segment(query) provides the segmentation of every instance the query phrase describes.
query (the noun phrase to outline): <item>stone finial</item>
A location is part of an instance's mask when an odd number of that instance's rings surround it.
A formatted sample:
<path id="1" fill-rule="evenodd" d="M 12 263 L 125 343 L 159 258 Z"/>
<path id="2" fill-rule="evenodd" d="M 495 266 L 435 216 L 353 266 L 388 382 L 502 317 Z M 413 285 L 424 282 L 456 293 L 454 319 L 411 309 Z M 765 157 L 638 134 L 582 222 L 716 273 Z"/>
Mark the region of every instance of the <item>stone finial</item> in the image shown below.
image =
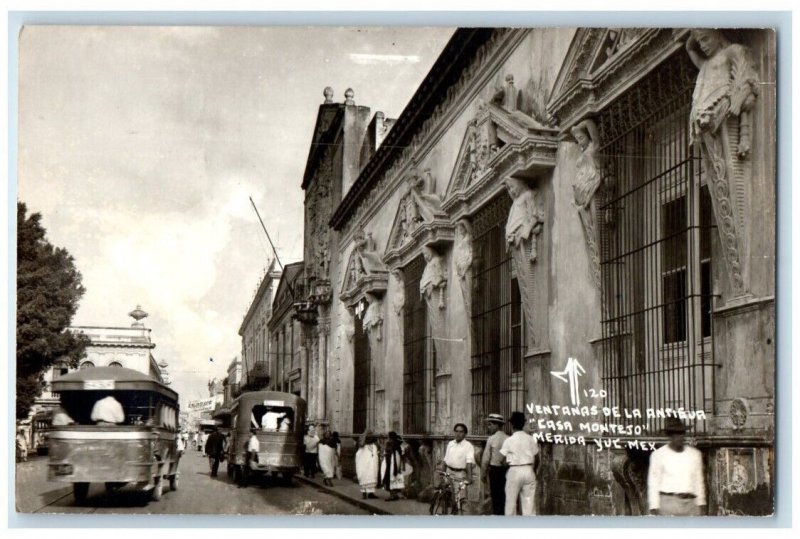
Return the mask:
<path id="1" fill-rule="evenodd" d="M 329 86 L 324 88 L 323 94 L 325 98 L 324 104 L 329 104 L 333 102 L 334 90 Z"/>
<path id="2" fill-rule="evenodd" d="M 381 120 L 382 120 L 385 118 L 385 114 L 381 111 L 377 111 L 375 115 L 377 115 L 375 116 Z"/>
<path id="3" fill-rule="evenodd" d="M 354 91 L 352 88 L 348 88 L 345 92 L 345 105 L 355 105 L 354 96 Z"/>

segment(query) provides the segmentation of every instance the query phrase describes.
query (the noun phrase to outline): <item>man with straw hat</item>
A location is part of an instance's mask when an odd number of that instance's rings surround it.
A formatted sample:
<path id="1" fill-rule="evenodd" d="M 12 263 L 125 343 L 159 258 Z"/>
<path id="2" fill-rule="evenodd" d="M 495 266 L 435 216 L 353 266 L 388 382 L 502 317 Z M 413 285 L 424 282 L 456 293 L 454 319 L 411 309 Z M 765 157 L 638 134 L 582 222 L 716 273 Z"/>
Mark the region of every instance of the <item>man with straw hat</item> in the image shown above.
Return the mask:
<path id="1" fill-rule="evenodd" d="M 648 498 L 651 515 L 693 516 L 704 514 L 706 503 L 705 480 L 703 470 L 702 455 L 699 450 L 685 444 L 686 425 L 679 418 L 671 417 L 666 419 L 664 432 L 669 438 L 669 442 L 651 454 L 648 475 Z"/>
<path id="2" fill-rule="evenodd" d="M 505 491 L 506 475 L 508 468 L 505 457 L 499 452 L 508 435 L 501 429 L 505 422 L 504 416 L 492 412 L 486 419 L 489 435 L 482 455 L 481 464 L 482 476 L 487 480 L 492 504 L 492 515 L 503 515 L 505 504 Z"/>

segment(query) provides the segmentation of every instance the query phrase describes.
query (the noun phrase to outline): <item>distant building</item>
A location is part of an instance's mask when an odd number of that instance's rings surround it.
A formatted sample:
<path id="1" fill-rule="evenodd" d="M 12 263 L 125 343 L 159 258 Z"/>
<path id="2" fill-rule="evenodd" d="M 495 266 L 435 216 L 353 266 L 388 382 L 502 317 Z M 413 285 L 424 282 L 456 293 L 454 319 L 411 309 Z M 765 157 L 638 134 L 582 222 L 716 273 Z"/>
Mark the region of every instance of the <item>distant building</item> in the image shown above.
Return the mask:
<path id="1" fill-rule="evenodd" d="M 308 358 L 303 344 L 301 323 L 297 317 L 302 315 L 303 305 L 296 303 L 303 295 L 303 262 L 296 262 L 285 267 L 277 288 L 273 305 L 273 310 L 268 326 L 271 348 L 269 370 L 271 382 L 270 387 L 276 390 L 293 393 L 307 399 L 308 395 Z"/>
<path id="2" fill-rule="evenodd" d="M 269 338 L 267 324 L 272 312 L 273 288 L 273 281 L 281 275 L 274 270 L 275 261 L 273 261 L 263 278 L 243 320 L 238 333 L 242 338 L 242 366 L 244 374 L 243 383 L 252 389 L 266 386 L 269 381 L 268 361 L 269 351 Z"/>

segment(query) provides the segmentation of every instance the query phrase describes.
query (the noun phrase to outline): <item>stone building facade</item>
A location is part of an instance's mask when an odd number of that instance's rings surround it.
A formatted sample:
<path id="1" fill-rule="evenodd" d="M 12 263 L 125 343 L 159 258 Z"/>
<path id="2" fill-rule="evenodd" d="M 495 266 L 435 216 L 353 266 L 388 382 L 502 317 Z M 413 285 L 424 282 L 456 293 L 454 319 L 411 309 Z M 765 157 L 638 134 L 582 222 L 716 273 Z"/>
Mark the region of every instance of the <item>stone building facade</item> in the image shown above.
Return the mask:
<path id="1" fill-rule="evenodd" d="M 242 339 L 242 346 L 241 357 L 244 376 L 243 382 L 249 389 L 260 389 L 268 384 L 270 379 L 269 373 L 270 341 L 269 337 L 268 322 L 272 314 L 273 292 L 274 281 L 281 275 L 275 269 L 275 261 L 273 260 L 263 277 L 243 319 L 238 333 Z"/>
<path id="2" fill-rule="evenodd" d="M 308 358 L 304 344 L 301 322 L 297 319 L 295 305 L 304 295 L 303 280 L 303 262 L 297 262 L 285 266 L 276 290 L 271 317 L 268 323 L 270 342 L 270 387 L 274 390 L 292 393 L 307 399 L 308 395 L 307 386 Z"/>
<path id="3" fill-rule="evenodd" d="M 321 105 L 303 186 L 306 191 L 306 231 L 307 329 L 316 415 L 341 433 L 398 431 L 428 465 L 438 461 L 455 422 L 466 423 L 476 447 L 483 447 L 486 414 L 526 410 L 542 442 L 538 506 L 541 514 L 645 514 L 648 453 L 637 443 L 663 443 L 663 416 L 646 417 L 646 410 L 691 410 L 690 440 L 703 451 L 708 480 L 709 514 L 766 514 L 772 512 L 774 466 L 775 268 L 775 34 L 769 30 L 693 31 L 686 29 L 459 29 L 380 144 L 370 137 L 369 109 L 355 106 L 351 92 L 344 104 Z M 643 417 L 596 418 L 598 425 L 621 425 L 621 430 L 585 435 L 583 442 L 562 443 L 551 408 L 585 405 L 643 411 Z"/>

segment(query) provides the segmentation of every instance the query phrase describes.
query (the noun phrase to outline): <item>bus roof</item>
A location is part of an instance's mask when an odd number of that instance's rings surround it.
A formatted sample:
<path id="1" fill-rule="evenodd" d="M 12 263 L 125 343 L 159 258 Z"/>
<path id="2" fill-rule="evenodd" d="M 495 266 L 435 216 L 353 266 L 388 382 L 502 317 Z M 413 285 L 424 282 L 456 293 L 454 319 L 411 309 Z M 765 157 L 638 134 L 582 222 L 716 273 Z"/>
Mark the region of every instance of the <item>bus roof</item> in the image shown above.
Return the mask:
<path id="1" fill-rule="evenodd" d="M 299 404 L 305 405 L 305 400 L 298 396 L 291 393 L 287 393 L 274 391 L 253 391 L 240 394 L 234 401 L 231 407 L 232 408 L 238 404 L 260 404 L 264 401 L 269 401 L 282 402 L 290 406 L 295 406 Z"/>
<path id="2" fill-rule="evenodd" d="M 65 391 L 90 391 L 95 390 L 104 391 L 127 390 L 156 392 L 177 401 L 178 395 L 175 391 L 148 375 L 139 371 L 122 367 L 94 367 L 73 372 L 56 378 L 52 383 L 52 391 L 58 393 Z"/>

